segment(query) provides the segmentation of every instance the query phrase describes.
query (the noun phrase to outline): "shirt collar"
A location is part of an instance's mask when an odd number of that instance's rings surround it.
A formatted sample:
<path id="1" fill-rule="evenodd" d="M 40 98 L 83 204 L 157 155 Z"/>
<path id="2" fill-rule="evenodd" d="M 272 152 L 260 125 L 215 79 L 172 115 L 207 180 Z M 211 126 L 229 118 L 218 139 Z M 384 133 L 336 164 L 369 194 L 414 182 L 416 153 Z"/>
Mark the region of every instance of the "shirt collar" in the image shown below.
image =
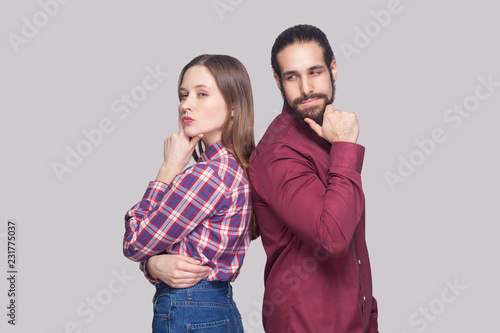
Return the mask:
<path id="1" fill-rule="evenodd" d="M 208 147 L 202 154 L 199 159 L 199 162 L 204 162 L 209 160 L 213 158 L 214 156 L 224 154 L 226 149 L 222 142 L 223 141 L 217 141 L 217 142 Z"/>
<path id="2" fill-rule="evenodd" d="M 314 132 L 306 122 L 295 117 L 292 112 L 289 108 L 285 102 L 282 110 L 282 114 L 286 120 L 287 120 L 300 130 L 310 137 L 311 139 L 320 145 L 327 145 L 329 148 L 330 144 L 327 141 L 322 138 L 315 132 Z"/>

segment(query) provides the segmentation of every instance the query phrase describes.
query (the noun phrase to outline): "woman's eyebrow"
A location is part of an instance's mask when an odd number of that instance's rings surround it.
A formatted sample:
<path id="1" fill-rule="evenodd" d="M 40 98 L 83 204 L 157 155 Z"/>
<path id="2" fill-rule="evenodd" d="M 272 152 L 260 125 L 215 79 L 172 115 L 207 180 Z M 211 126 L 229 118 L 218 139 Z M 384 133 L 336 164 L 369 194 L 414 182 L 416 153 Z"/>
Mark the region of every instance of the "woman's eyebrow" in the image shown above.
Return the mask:
<path id="1" fill-rule="evenodd" d="M 199 84 L 193 87 L 196 88 L 202 88 L 211 89 L 210 87 L 204 84 Z M 189 90 L 186 88 L 181 86 L 179 89 L 179 91 L 182 90 Z"/>

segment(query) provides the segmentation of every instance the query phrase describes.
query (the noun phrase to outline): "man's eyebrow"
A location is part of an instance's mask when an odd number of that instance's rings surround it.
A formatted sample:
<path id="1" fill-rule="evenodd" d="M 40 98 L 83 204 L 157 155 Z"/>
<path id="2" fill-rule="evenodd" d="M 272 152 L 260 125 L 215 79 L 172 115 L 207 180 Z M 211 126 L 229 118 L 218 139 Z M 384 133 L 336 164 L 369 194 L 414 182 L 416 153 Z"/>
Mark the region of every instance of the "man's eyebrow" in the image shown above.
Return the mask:
<path id="1" fill-rule="evenodd" d="M 298 71 L 294 70 L 290 70 L 292 71 L 287 71 L 282 73 L 282 76 L 285 76 L 293 74 L 298 74 Z"/>
<path id="2" fill-rule="evenodd" d="M 324 66 L 322 65 L 316 65 L 309 68 L 309 70 L 311 70 L 324 69 Z"/>
<path id="3" fill-rule="evenodd" d="M 324 66 L 322 65 L 316 65 L 307 69 L 307 71 L 322 69 L 324 69 Z M 284 76 L 294 74 L 298 74 L 298 71 L 296 70 L 292 70 L 284 72 L 283 71 L 282 76 Z"/>

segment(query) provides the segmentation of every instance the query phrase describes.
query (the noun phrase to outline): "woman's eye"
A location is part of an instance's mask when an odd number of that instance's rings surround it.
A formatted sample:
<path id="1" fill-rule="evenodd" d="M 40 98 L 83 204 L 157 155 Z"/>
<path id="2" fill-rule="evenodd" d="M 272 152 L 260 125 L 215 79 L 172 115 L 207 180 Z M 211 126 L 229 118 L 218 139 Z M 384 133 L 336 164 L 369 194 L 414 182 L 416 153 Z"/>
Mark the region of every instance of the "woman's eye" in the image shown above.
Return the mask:
<path id="1" fill-rule="evenodd" d="M 186 99 L 188 95 L 186 94 L 180 94 L 180 99 L 182 100 Z"/>
<path id="2" fill-rule="evenodd" d="M 200 98 L 201 97 L 204 97 L 209 96 L 205 93 L 199 93 Z"/>

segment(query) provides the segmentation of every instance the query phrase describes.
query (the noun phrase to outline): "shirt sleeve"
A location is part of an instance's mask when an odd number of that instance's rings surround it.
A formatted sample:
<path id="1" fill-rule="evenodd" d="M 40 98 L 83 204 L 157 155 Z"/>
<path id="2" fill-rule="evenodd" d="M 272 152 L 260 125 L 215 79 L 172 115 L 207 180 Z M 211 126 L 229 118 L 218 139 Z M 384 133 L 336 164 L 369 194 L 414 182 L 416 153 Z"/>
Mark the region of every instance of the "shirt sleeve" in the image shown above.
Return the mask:
<path id="1" fill-rule="evenodd" d="M 128 211 L 125 217 L 125 233 L 123 245 L 123 251 L 125 256 L 134 261 L 143 261 L 156 254 L 160 253 L 181 240 L 205 220 L 217 211 L 227 200 L 225 196 L 227 189 L 220 177 L 211 167 L 205 164 L 198 163 L 175 177 L 171 184 L 155 181 L 151 181 L 141 201 Z"/>
<path id="2" fill-rule="evenodd" d="M 256 193 L 291 230 L 295 234 L 306 243 L 314 247 L 318 246 L 332 256 L 341 256 L 346 255 L 358 223 L 362 217 L 364 209 L 364 196 L 361 183 L 361 171 L 364 154 L 364 147 L 354 143 L 342 142 L 332 143 L 329 157 L 328 182 L 326 187 L 318 175 L 318 171 L 306 154 L 284 144 L 274 146 L 271 152 L 263 152 L 259 157 L 259 169 L 255 171 L 256 182 L 251 182 Z"/>
<path id="3" fill-rule="evenodd" d="M 152 284 L 156 286 L 159 282 L 159 280 L 158 279 L 154 279 L 150 276 L 148 271 L 146 267 L 147 260 L 139 263 L 139 267 L 140 269 L 143 273 L 146 279 Z"/>
<path id="4" fill-rule="evenodd" d="M 372 307 L 370 317 L 370 321 L 369 326 L 368 333 L 379 333 L 378 326 L 378 308 L 376 299 L 373 296 L 372 299 Z"/>

